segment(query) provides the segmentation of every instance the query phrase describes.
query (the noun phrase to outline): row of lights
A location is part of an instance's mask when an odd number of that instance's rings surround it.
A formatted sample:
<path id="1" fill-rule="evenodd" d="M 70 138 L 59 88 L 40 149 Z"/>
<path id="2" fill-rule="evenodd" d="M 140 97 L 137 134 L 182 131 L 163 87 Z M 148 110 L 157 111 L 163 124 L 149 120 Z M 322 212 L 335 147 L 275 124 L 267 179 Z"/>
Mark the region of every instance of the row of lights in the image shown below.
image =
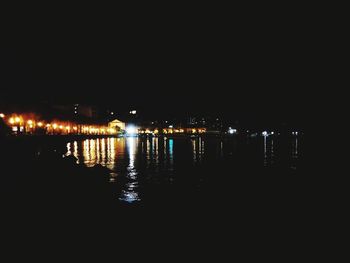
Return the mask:
<path id="1" fill-rule="evenodd" d="M 276 133 L 273 131 L 269 132 L 265 131 L 263 131 L 262 134 L 263 137 L 267 137 L 271 135 L 273 135 Z M 292 135 L 296 135 L 296 136 L 300 133 L 298 131 L 294 131 L 293 130 Z M 278 135 L 281 133 L 277 133 Z"/>
<path id="2" fill-rule="evenodd" d="M 273 135 L 275 135 L 275 133 L 276 132 L 272 131 L 269 132 L 265 130 L 266 131 L 264 131 L 260 134 L 264 137 L 267 137 Z M 228 132 L 230 134 L 236 134 L 238 133 L 237 129 L 232 129 L 234 128 L 229 127 Z M 293 130 L 292 135 L 297 135 L 299 134 L 298 131 L 294 131 Z M 277 133 L 278 135 L 281 133 Z M 249 132 L 249 130 L 246 131 Z M 257 133 L 256 134 L 257 136 Z"/>
<path id="3" fill-rule="evenodd" d="M 194 133 L 192 134 L 201 133 L 205 133 L 206 131 L 206 129 L 205 128 L 201 128 L 197 129 L 191 128 L 185 129 L 187 130 L 180 128 L 165 128 L 163 129 L 162 130 L 163 134 L 184 133 Z M 153 131 L 149 129 L 144 129 L 146 130 L 138 130 L 138 133 L 141 134 L 158 134 L 159 132 L 159 130 L 158 129 L 154 129 Z"/>
<path id="4" fill-rule="evenodd" d="M 31 119 L 25 120 L 22 116 L 18 115 L 13 115 L 8 118 L 8 124 L 12 127 L 12 131 L 16 132 L 21 131 L 29 132 L 33 132 L 37 129 L 46 129 L 46 133 L 72 134 L 70 133 L 77 134 L 85 134 L 98 135 L 113 134 L 117 134 L 115 129 L 104 126 L 79 125 L 74 124 L 60 123 L 52 122 L 54 123 L 46 123 L 46 124 L 42 121 L 35 121 Z M 6 115 L 0 112 L 0 118 L 5 119 Z"/>

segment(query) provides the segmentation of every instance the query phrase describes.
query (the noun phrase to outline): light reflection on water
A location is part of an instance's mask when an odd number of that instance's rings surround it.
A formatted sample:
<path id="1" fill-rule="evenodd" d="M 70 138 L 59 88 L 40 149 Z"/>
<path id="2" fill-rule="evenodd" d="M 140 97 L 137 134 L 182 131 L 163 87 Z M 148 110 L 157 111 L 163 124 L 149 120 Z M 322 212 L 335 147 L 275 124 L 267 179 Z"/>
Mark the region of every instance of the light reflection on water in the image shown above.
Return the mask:
<path id="1" fill-rule="evenodd" d="M 263 138 L 264 142 L 264 166 L 266 167 L 273 166 L 274 164 L 274 139 L 272 138 L 265 137 Z"/>
<path id="2" fill-rule="evenodd" d="M 292 142 L 292 161 L 291 168 L 295 170 L 297 169 L 298 152 L 298 137 L 295 137 L 293 141 Z"/>
<path id="3" fill-rule="evenodd" d="M 119 199 L 119 200 L 129 202 L 135 202 L 140 200 L 139 195 L 137 190 L 138 186 L 138 172 L 135 166 L 135 162 L 136 148 L 137 147 L 136 143 L 138 143 L 138 138 L 132 137 L 128 137 L 127 140 L 127 149 L 128 153 L 129 161 L 127 168 L 126 178 L 128 179 L 127 183 L 125 185 L 124 189 L 122 189 Z"/>
<path id="4" fill-rule="evenodd" d="M 170 170 L 173 170 L 174 160 L 174 141 L 173 139 L 169 139 L 168 142 L 168 147 L 169 155 L 168 153 L 169 158 Z"/>
<path id="5" fill-rule="evenodd" d="M 232 171 L 239 162 L 235 163 L 235 158 L 239 158 L 240 154 L 237 145 L 240 145 L 235 138 L 224 139 L 220 138 L 204 138 L 200 137 L 190 138 L 180 138 L 152 137 L 147 138 L 130 137 L 126 138 L 109 138 L 87 139 L 83 141 L 74 141 L 66 144 L 67 150 L 66 155 L 73 155 L 77 158 L 79 163 L 92 167 L 98 164 L 102 165 L 111 170 L 110 181 L 120 187 L 117 198 L 122 201 L 131 203 L 142 200 L 142 193 L 141 189 L 145 180 L 155 181 L 160 184 L 164 181 L 172 183 L 179 167 L 187 167 L 182 162 L 190 163 L 194 166 L 198 166 L 210 163 L 213 160 L 225 160 L 232 166 Z M 273 167 L 279 162 L 281 153 L 277 151 L 279 146 L 279 141 L 274 139 L 273 137 L 269 138 L 264 137 L 259 141 L 263 140 L 263 144 L 259 144 L 258 141 L 248 142 L 257 146 L 261 149 L 253 148 L 261 153 L 259 161 L 262 167 Z M 284 158 L 289 160 L 287 164 L 282 164 L 296 171 L 299 157 L 298 150 L 298 138 L 292 138 L 289 146 L 288 155 Z"/>

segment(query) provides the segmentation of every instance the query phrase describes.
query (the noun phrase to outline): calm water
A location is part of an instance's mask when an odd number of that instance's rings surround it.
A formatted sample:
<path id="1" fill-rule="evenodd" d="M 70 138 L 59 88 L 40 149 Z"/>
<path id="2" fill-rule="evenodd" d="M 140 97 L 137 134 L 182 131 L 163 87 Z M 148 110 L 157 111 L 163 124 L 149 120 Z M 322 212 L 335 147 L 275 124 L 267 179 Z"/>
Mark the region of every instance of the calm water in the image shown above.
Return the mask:
<path id="1" fill-rule="evenodd" d="M 169 195 L 184 196 L 189 192 L 193 196 L 206 191 L 217 196 L 222 195 L 228 184 L 233 185 L 228 189 L 233 190 L 246 177 L 267 178 L 273 176 L 280 178 L 299 177 L 302 171 L 301 138 L 295 137 L 281 139 L 277 137 L 240 139 L 235 137 L 225 138 L 169 138 L 161 137 L 145 138 L 129 137 L 127 138 L 113 138 L 89 139 L 82 141 L 74 141 L 67 144 L 67 155 L 73 155 L 78 158 L 78 162 L 90 167 L 99 164 L 111 170 L 110 181 L 115 188 L 115 197 L 122 202 L 137 202 L 151 198 L 165 198 Z"/>

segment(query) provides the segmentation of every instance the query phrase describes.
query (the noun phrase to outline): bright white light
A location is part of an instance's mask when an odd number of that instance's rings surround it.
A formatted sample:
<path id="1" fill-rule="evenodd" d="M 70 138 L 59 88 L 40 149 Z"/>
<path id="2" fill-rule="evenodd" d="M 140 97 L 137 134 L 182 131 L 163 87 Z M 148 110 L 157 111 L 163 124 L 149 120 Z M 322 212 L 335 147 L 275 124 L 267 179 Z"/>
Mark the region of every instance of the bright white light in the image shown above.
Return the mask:
<path id="1" fill-rule="evenodd" d="M 129 111 L 131 112 L 129 113 L 134 115 L 138 112 L 136 110 L 132 110 L 133 111 Z"/>
<path id="2" fill-rule="evenodd" d="M 0 113 L 0 118 L 4 118 L 6 116 L 2 113 Z"/>
<path id="3" fill-rule="evenodd" d="M 274 135 L 274 132 L 271 132 L 271 135 Z"/>
<path id="4" fill-rule="evenodd" d="M 263 131 L 262 134 L 264 136 L 268 136 L 268 135 L 267 131 Z"/>
<path id="5" fill-rule="evenodd" d="M 126 133 L 129 135 L 133 135 L 137 134 L 137 129 L 136 127 L 132 125 L 128 125 L 126 128 Z"/>
<path id="6" fill-rule="evenodd" d="M 233 129 L 230 127 L 229 126 L 228 132 L 229 134 L 233 134 L 237 133 L 237 129 Z"/>
<path id="7" fill-rule="evenodd" d="M 173 128 L 173 125 L 169 125 L 169 128 Z"/>

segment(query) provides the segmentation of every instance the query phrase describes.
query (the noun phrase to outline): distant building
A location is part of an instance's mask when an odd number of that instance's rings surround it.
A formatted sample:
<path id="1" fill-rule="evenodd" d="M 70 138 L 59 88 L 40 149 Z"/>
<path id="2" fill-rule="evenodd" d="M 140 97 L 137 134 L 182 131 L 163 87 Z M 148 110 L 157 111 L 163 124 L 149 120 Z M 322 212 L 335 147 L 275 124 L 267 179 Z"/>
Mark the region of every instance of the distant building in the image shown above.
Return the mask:
<path id="1" fill-rule="evenodd" d="M 197 124 L 196 119 L 195 117 L 189 117 L 187 124 L 191 126 L 193 126 Z"/>
<path id="2" fill-rule="evenodd" d="M 124 131 L 125 129 L 125 123 L 117 119 L 114 120 L 108 123 L 109 128 L 112 128 L 117 130 L 118 131 Z"/>
<path id="3" fill-rule="evenodd" d="M 98 118 L 99 116 L 98 111 L 95 107 L 87 105 L 77 104 L 70 104 L 66 105 L 53 105 L 52 108 L 60 113 L 77 116 L 77 117 L 80 116 L 91 118 Z"/>
<path id="4" fill-rule="evenodd" d="M 98 118 L 99 116 L 97 108 L 93 107 L 94 106 L 89 106 L 85 105 L 75 104 L 74 107 L 74 113 L 79 115 L 91 118 Z"/>

